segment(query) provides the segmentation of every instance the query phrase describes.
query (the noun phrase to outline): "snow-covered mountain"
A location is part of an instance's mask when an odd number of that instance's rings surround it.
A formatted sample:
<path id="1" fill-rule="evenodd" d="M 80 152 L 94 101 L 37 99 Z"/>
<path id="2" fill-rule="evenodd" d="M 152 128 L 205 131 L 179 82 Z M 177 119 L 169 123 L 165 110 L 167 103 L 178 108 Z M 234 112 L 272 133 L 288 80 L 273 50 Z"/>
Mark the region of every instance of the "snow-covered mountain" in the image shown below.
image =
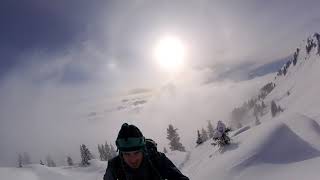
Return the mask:
<path id="1" fill-rule="evenodd" d="M 233 115 L 240 115 L 230 122 L 234 129 L 230 134 L 232 141 L 230 145 L 220 149 L 211 145 L 211 139 L 201 145 L 188 149 L 187 153 L 177 152 L 168 152 L 168 156 L 190 179 L 203 180 L 217 179 L 222 180 L 243 180 L 268 179 L 279 180 L 288 179 L 292 180 L 311 179 L 318 179 L 320 174 L 318 168 L 320 164 L 320 99 L 318 95 L 320 88 L 318 81 L 320 74 L 320 35 L 315 33 L 300 45 L 294 53 L 293 57 L 285 63 L 271 81 L 261 88 L 255 96 L 233 111 Z M 81 180 L 96 179 L 102 179 L 107 163 L 92 159 L 90 167 L 55 167 L 51 168 L 39 165 L 30 165 L 23 168 L 0 168 L 0 179 L 24 180 L 77 179 Z M 147 92 L 133 93 L 119 101 L 127 107 L 136 107 L 144 105 L 149 96 L 154 97 L 154 91 Z M 166 90 L 171 91 L 174 87 L 168 86 Z M 272 102 L 274 102 L 276 109 L 272 109 Z M 90 116 L 97 116 L 93 112 Z"/>
<path id="2" fill-rule="evenodd" d="M 318 81 L 320 65 L 319 47 L 320 41 L 318 32 L 311 36 L 298 47 L 291 58 L 280 68 L 272 81 L 268 82 L 260 89 L 259 93 L 254 96 L 241 106 L 234 109 L 231 124 L 237 128 L 241 127 L 241 126 L 257 120 L 267 120 L 271 118 L 271 102 L 273 101 L 280 111 L 304 114 L 313 118 L 319 118 L 318 106 L 320 105 L 320 99 L 317 94 L 320 90 L 320 86 L 318 85 Z"/>
<path id="3" fill-rule="evenodd" d="M 275 100 L 278 104 L 287 110 L 293 112 L 304 114 L 309 116 L 315 118 L 319 115 L 318 108 L 320 104 L 320 98 L 317 93 L 320 92 L 320 87 L 318 83 L 320 74 L 320 37 L 319 33 L 315 33 L 315 34 L 311 36 L 301 45 L 297 49 L 294 53 L 294 57 L 283 66 L 279 71 L 274 81 L 276 87 L 271 92 L 266 98 L 267 101 Z"/>
<path id="4" fill-rule="evenodd" d="M 320 35 L 316 33 L 310 37 L 294 52 L 294 56 L 288 61 L 284 65 L 279 71 L 272 82 L 270 82 L 260 90 L 259 94 L 246 102 L 242 108 L 246 108 L 246 120 L 240 118 L 243 127 L 231 132 L 232 142 L 230 146 L 226 147 L 220 152 L 208 142 L 192 150 L 188 161 L 184 167 L 184 171 L 193 179 L 238 179 L 277 179 L 319 179 L 319 173 L 318 168 L 320 164 L 320 111 L 319 113 L 320 100 L 318 93 L 320 89 L 318 82 L 318 78 L 320 75 Z M 273 100 L 280 110 L 273 118 L 271 112 L 271 103 Z M 261 106 L 260 102 L 264 102 L 265 106 L 261 111 L 253 109 Z M 254 115 L 255 110 L 258 114 Z"/>

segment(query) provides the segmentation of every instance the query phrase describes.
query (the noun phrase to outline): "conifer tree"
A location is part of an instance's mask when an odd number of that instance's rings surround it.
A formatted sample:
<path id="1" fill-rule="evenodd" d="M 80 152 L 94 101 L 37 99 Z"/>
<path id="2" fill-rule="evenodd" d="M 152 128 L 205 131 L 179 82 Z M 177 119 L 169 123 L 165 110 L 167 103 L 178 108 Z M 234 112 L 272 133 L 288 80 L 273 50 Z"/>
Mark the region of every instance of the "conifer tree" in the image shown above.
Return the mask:
<path id="1" fill-rule="evenodd" d="M 21 154 L 18 154 L 18 166 L 19 168 L 23 167 L 23 158 Z"/>
<path id="2" fill-rule="evenodd" d="M 214 134 L 214 129 L 212 124 L 210 120 L 208 122 L 208 127 L 207 125 L 208 131 L 208 135 L 210 139 L 213 138 Z"/>
<path id="3" fill-rule="evenodd" d="M 180 142 L 180 138 L 177 132 L 178 129 L 174 128 L 173 125 L 170 124 L 168 128 L 167 129 L 167 138 L 170 142 L 169 141 L 170 148 L 172 151 L 176 150 L 180 151 L 185 152 L 185 148 Z"/>
<path id="4" fill-rule="evenodd" d="M 203 143 L 203 141 L 199 130 L 197 130 L 197 142 L 196 140 L 197 145 L 199 145 Z"/>
<path id="5" fill-rule="evenodd" d="M 274 101 L 273 99 L 271 102 L 271 111 L 272 117 L 275 117 L 276 113 L 277 115 L 278 109 L 278 108 L 275 102 Z"/>
<path id="6" fill-rule="evenodd" d="M 49 154 L 46 158 L 47 166 L 50 167 L 56 167 L 56 165 L 54 161 L 53 160 Z"/>
<path id="7" fill-rule="evenodd" d="M 106 141 L 105 145 L 101 144 L 102 145 L 98 145 L 98 149 L 100 157 L 101 160 L 103 161 L 107 161 L 111 159 L 116 156 L 117 156 L 117 153 L 113 145 L 111 144 L 109 145 Z"/>
<path id="8" fill-rule="evenodd" d="M 110 152 L 111 158 L 113 158 L 117 156 L 117 152 L 112 144 L 110 144 Z"/>
<path id="9" fill-rule="evenodd" d="M 260 120 L 259 120 L 258 116 L 255 116 L 255 125 L 257 126 L 261 124 Z"/>
<path id="10" fill-rule="evenodd" d="M 104 145 L 103 144 L 99 145 L 101 144 L 98 144 L 98 148 L 99 156 L 101 161 L 106 161 L 107 159 Z"/>
<path id="11" fill-rule="evenodd" d="M 98 146 L 98 150 L 100 159 L 102 162 L 104 158 L 103 157 L 102 149 L 99 143 Z"/>
<path id="12" fill-rule="evenodd" d="M 69 166 L 73 166 L 73 161 L 71 157 L 69 155 L 67 158 L 67 162 Z"/>
<path id="13" fill-rule="evenodd" d="M 81 161 L 81 165 L 83 166 L 87 166 L 90 165 L 89 160 L 91 160 L 93 157 L 91 153 L 87 147 L 83 144 L 81 145 L 80 146 Z"/>
<path id="14" fill-rule="evenodd" d="M 106 159 L 105 160 L 107 161 L 112 158 L 111 151 L 111 149 L 108 143 L 107 142 L 106 140 L 105 144 L 104 149 L 105 147 L 104 152 L 105 150 L 105 155 Z"/>
<path id="15" fill-rule="evenodd" d="M 202 127 L 201 133 L 201 137 L 203 141 L 204 142 L 208 140 L 208 135 L 207 131 L 203 128 Z"/>

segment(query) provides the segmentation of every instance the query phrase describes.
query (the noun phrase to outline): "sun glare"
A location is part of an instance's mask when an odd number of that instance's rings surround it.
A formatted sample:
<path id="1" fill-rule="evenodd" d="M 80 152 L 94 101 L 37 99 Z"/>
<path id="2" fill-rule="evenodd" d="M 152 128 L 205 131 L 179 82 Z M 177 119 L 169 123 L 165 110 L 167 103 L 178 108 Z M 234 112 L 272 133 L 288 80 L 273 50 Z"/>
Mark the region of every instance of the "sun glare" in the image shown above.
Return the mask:
<path id="1" fill-rule="evenodd" d="M 161 67 L 166 69 L 167 70 L 171 71 L 175 71 L 183 65 L 183 61 L 185 57 L 185 48 L 183 44 L 179 38 L 174 36 L 166 36 L 159 40 L 156 45 L 154 51 L 154 55 L 156 60 Z"/>

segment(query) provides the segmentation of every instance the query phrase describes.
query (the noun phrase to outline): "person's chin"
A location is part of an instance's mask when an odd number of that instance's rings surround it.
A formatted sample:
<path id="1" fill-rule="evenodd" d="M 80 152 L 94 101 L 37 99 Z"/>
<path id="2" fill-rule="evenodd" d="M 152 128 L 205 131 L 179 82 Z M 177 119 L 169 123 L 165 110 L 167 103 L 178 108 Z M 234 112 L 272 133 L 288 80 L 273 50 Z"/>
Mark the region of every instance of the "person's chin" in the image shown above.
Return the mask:
<path id="1" fill-rule="evenodd" d="M 139 165 L 138 164 L 134 164 L 130 166 L 132 167 L 131 168 L 135 169 L 139 168 Z"/>

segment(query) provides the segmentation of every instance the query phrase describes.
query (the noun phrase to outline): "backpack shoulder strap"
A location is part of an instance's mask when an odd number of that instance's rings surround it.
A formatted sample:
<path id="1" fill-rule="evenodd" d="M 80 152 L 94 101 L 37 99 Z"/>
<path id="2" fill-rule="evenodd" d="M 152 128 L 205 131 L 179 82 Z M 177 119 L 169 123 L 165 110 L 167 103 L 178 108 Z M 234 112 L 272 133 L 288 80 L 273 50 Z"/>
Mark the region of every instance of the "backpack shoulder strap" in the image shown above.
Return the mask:
<path id="1" fill-rule="evenodd" d="M 161 161 L 160 163 L 161 158 L 161 154 L 157 149 L 157 144 L 154 140 L 150 139 L 146 139 L 146 158 L 148 159 L 148 163 L 149 163 L 153 172 L 159 179 L 163 179 L 160 171 L 161 165 Z"/>
<path id="2" fill-rule="evenodd" d="M 111 159 L 108 163 L 108 168 L 110 167 L 112 174 L 113 175 L 115 179 L 120 180 L 126 180 L 125 173 L 122 166 L 120 157 L 118 156 L 114 157 L 116 158 Z"/>

